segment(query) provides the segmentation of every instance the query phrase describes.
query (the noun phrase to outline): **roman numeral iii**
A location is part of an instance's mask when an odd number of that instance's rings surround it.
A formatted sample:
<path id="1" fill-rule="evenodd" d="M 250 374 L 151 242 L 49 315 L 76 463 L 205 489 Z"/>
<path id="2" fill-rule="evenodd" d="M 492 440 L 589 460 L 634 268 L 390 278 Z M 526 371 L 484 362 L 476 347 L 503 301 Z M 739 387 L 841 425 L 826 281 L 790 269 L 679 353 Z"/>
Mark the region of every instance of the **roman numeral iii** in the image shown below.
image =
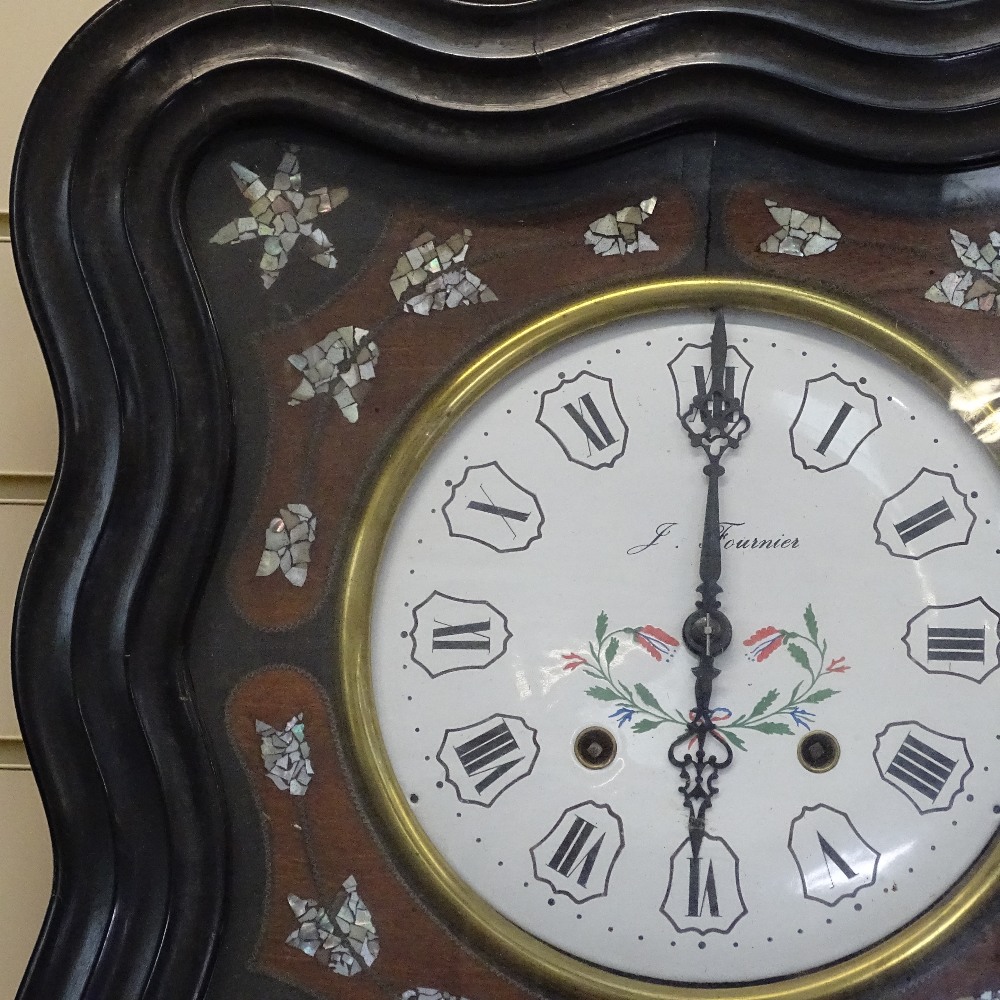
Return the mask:
<path id="1" fill-rule="evenodd" d="M 980 683 L 1000 666 L 1000 616 L 981 596 L 954 605 L 934 605 L 926 607 L 908 621 L 902 640 L 911 661 L 930 674 L 946 674 Z"/>

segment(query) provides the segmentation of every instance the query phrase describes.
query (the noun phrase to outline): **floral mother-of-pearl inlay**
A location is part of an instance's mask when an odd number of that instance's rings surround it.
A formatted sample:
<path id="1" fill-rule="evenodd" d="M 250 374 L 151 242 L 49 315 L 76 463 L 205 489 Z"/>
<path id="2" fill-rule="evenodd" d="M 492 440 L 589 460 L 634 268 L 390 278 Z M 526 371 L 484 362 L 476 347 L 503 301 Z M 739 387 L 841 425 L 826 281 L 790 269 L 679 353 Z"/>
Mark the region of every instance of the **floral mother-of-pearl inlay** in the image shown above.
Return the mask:
<path id="1" fill-rule="evenodd" d="M 460 306 L 497 301 L 497 297 L 486 283 L 464 265 L 472 233 L 467 229 L 438 244 L 432 232 L 424 232 L 413 241 L 409 249 L 401 255 L 390 278 L 390 285 L 397 301 L 403 301 L 404 311 L 426 316 L 433 312 Z"/>
<path id="2" fill-rule="evenodd" d="M 256 720 L 256 730 L 261 740 L 260 750 L 266 775 L 279 790 L 288 792 L 293 796 L 304 796 L 315 772 L 310 757 L 311 751 L 305 735 L 304 715 L 300 713 L 292 717 L 282 731 L 260 720 Z"/>
<path id="3" fill-rule="evenodd" d="M 772 217 L 780 228 L 759 246 L 762 252 L 802 257 L 831 252 L 838 247 L 842 234 L 825 216 L 817 216 L 789 206 L 779 206 L 776 201 L 765 199 L 765 204 Z"/>
<path id="4" fill-rule="evenodd" d="M 286 938 L 286 944 L 311 956 L 338 975 L 354 976 L 370 968 L 379 954 L 380 944 L 371 913 L 358 893 L 356 879 L 350 875 L 344 882 L 340 891 L 328 907 L 322 906 L 318 901 L 289 894 L 286 900 L 300 926 Z"/>
<path id="5" fill-rule="evenodd" d="M 442 990 L 425 987 L 417 987 L 403 992 L 400 996 L 400 1000 L 466 1000 L 466 998 L 458 996 Z"/>
<path id="6" fill-rule="evenodd" d="M 924 298 L 930 301 L 950 305 L 964 309 L 998 314 L 997 293 L 1000 288 L 1000 232 L 994 231 L 990 232 L 986 241 L 980 246 L 963 233 L 953 229 L 950 232 L 952 246 L 959 261 L 970 269 L 960 269 L 949 273 L 925 292 Z"/>
<path id="7" fill-rule="evenodd" d="M 593 248 L 595 254 L 601 256 L 624 255 L 628 253 L 656 251 L 660 246 L 638 227 L 653 214 L 657 201 L 654 195 L 636 205 L 624 207 L 613 213 L 609 213 L 591 222 L 584 236 L 584 242 Z"/>
<path id="8" fill-rule="evenodd" d="M 288 582 L 299 588 L 306 582 L 312 542 L 316 539 L 316 517 L 307 505 L 294 503 L 280 510 L 279 516 L 272 519 L 265 531 L 265 546 L 256 572 L 256 576 L 269 576 L 280 569 Z"/>
<path id="9" fill-rule="evenodd" d="M 379 352 L 374 342 L 370 340 L 368 331 L 357 326 L 343 326 L 328 333 L 321 341 L 307 348 L 300 354 L 289 355 L 288 362 L 304 376 L 289 398 L 288 405 L 294 406 L 311 399 L 320 394 L 331 394 L 345 417 L 351 423 L 357 422 L 359 413 L 357 391 L 363 383 L 374 379 Z"/>

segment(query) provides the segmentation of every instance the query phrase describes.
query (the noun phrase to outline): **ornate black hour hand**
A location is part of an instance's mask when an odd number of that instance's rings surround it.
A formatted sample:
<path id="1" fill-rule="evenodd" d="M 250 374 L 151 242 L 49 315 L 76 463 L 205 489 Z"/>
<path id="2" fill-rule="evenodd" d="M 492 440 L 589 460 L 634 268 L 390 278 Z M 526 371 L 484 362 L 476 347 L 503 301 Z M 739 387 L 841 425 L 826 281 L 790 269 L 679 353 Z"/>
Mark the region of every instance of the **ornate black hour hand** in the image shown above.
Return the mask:
<path id="1" fill-rule="evenodd" d="M 733 630 L 720 605 L 722 561 L 719 501 L 719 480 L 724 473 L 722 459 L 728 450 L 737 448 L 750 423 L 735 392 L 735 369 L 727 365 L 728 346 L 724 316 L 720 310 L 716 315 L 711 342 L 711 384 L 701 386 L 681 419 L 693 446 L 704 450 L 708 463 L 704 468 L 708 483 L 700 562 L 699 598 L 683 626 L 684 642 L 699 659 L 692 671 L 695 677 L 695 702 L 686 731 L 670 745 L 669 760 L 680 769 L 682 794 L 689 813 L 689 830 L 696 853 L 704 832 L 704 817 L 715 793 L 718 773 L 733 761 L 732 746 L 717 732 L 712 717 L 711 700 L 713 681 L 719 672 L 714 659 L 728 648 Z"/>

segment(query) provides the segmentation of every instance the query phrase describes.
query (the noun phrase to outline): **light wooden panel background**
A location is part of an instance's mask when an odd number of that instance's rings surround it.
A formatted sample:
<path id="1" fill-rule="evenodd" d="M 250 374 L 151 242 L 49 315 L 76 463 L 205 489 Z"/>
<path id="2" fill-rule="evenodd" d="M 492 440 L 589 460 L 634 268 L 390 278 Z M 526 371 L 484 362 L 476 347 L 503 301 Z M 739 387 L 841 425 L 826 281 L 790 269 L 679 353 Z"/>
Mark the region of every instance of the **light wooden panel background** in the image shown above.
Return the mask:
<path id="1" fill-rule="evenodd" d="M 44 914 L 51 886 L 52 867 L 47 828 L 31 772 L 26 769 L 13 704 L 9 665 L 11 615 L 20 571 L 55 465 L 58 437 L 57 421 L 48 377 L 20 292 L 6 235 L 10 170 L 21 122 L 33 92 L 55 55 L 81 24 L 104 5 L 104 0 L 34 0 L 29 10 L 19 3 L 0 3 L 0 37 L 7 39 L 0 74 L 0 203 L 0 334 L 4 363 L 0 368 L 0 543 L 0 1000 L 13 999 Z"/>

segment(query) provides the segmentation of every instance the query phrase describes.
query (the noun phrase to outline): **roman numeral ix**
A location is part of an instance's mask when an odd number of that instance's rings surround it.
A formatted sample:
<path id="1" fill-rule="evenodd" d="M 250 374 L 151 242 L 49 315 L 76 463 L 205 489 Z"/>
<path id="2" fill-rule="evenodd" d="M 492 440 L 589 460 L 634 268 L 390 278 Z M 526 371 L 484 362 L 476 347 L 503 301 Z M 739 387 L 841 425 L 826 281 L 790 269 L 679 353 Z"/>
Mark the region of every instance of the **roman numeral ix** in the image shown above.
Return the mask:
<path id="1" fill-rule="evenodd" d="M 492 625 L 490 620 L 454 625 L 443 623 L 435 619 L 435 626 L 432 631 L 432 650 L 450 649 L 455 650 L 478 650 L 489 651 L 492 643 L 488 634 Z"/>

